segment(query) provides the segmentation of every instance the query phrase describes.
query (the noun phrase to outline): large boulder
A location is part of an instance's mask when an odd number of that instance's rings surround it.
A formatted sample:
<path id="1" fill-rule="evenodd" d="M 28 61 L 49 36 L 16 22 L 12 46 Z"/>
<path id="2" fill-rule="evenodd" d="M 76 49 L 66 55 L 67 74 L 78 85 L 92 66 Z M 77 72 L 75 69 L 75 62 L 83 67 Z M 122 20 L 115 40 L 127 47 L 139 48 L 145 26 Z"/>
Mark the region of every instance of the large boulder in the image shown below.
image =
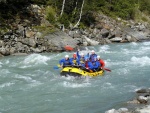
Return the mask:
<path id="1" fill-rule="evenodd" d="M 20 40 L 20 42 L 31 47 L 35 47 L 36 45 L 35 39 L 31 38 L 24 38 Z"/>
<path id="2" fill-rule="evenodd" d="M 59 50 L 60 51 L 65 49 L 63 48 L 67 45 L 73 47 L 71 48 L 76 48 L 77 46 L 78 41 L 74 39 L 65 33 L 61 31 L 58 31 L 53 33 L 46 35 L 48 36 L 43 37 L 47 40 L 47 43 L 46 44 L 50 51 L 51 50 L 55 50 L 55 51 Z"/>

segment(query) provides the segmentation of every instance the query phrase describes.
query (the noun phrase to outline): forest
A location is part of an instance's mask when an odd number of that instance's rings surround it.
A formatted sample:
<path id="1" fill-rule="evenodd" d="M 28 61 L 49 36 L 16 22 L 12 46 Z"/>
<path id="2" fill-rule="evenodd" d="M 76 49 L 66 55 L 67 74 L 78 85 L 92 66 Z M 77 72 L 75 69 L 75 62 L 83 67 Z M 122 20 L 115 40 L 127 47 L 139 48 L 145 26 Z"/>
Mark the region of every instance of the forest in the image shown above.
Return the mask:
<path id="1" fill-rule="evenodd" d="M 88 26 L 93 22 L 95 21 L 94 16 L 93 14 L 96 12 L 104 14 L 113 18 L 119 17 L 125 20 L 130 20 L 130 19 L 134 20 L 139 16 L 141 16 L 136 12 L 141 12 L 145 14 L 146 15 L 150 15 L 150 0 L 0 0 L 0 25 L 4 25 L 8 23 L 5 21 L 16 17 L 16 15 L 20 15 L 23 9 L 24 11 L 28 5 L 32 4 L 36 4 L 39 6 L 44 6 L 47 11 L 46 15 L 46 19 L 51 23 L 55 25 L 58 22 L 65 25 L 67 28 L 71 22 L 74 26 L 78 26 L 80 21 L 80 25 Z M 28 12 L 27 12 L 23 14 L 28 14 Z"/>

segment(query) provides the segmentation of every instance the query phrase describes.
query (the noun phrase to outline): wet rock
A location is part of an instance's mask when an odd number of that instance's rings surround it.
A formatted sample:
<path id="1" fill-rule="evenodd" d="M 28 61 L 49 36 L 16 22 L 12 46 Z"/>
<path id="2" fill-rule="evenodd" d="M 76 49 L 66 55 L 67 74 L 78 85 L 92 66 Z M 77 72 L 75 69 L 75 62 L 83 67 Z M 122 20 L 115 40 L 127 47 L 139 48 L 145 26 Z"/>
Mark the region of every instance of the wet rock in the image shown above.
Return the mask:
<path id="1" fill-rule="evenodd" d="M 148 102 L 148 98 L 143 96 L 140 96 L 136 99 L 142 104 L 146 104 Z"/>
<path id="2" fill-rule="evenodd" d="M 150 93 L 150 89 L 141 89 L 137 91 L 135 92 L 137 93 Z"/>

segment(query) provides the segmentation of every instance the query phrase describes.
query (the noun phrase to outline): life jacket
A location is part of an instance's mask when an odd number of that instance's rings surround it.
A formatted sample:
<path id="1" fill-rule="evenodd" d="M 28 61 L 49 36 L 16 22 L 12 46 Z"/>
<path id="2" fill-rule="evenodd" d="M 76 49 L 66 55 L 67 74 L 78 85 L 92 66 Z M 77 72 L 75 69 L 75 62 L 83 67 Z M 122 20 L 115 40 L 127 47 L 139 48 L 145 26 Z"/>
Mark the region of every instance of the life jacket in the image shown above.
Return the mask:
<path id="1" fill-rule="evenodd" d="M 94 67 L 96 65 L 96 61 L 94 61 L 92 63 Z"/>
<path id="2" fill-rule="evenodd" d="M 92 61 L 93 62 L 95 57 L 97 57 L 97 55 L 95 54 L 91 54 L 90 57 L 90 61 Z"/>
<path id="3" fill-rule="evenodd" d="M 80 64 L 84 64 L 85 62 L 85 61 L 84 57 L 81 57 L 80 60 Z"/>
<path id="4" fill-rule="evenodd" d="M 100 63 L 102 68 L 103 67 L 105 66 L 105 65 L 104 61 L 101 59 L 97 61 L 101 62 Z"/>
<path id="5" fill-rule="evenodd" d="M 70 65 L 70 59 L 64 61 L 64 65 Z"/>
<path id="6" fill-rule="evenodd" d="M 72 60 L 73 64 L 77 65 L 77 59 L 74 59 Z"/>

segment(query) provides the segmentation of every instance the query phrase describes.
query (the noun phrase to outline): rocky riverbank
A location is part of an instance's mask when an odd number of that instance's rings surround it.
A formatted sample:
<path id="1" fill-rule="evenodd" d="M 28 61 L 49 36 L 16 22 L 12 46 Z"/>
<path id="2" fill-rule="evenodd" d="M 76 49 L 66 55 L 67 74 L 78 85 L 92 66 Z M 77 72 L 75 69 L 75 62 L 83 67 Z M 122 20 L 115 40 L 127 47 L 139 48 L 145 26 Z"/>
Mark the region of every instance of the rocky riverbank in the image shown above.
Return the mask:
<path id="1" fill-rule="evenodd" d="M 130 106 L 127 108 L 121 108 L 117 110 L 116 109 L 112 109 L 105 112 L 106 113 L 150 113 L 150 89 L 141 89 L 137 91 L 136 92 L 136 96 L 133 100 L 126 102 L 127 106 Z M 130 107 L 131 106 L 133 107 Z"/>
<path id="2" fill-rule="evenodd" d="M 26 8 L 34 15 L 29 18 L 21 19 L 14 20 L 12 24 L 12 29 L 9 29 L 8 32 L 2 32 L 0 36 L 0 56 L 15 55 L 22 54 L 37 53 L 46 52 L 65 51 L 64 47 L 67 45 L 72 46 L 70 47 L 75 48 L 78 46 L 88 46 L 101 45 L 111 43 L 119 43 L 132 42 L 136 42 L 144 40 L 149 40 L 150 38 L 150 26 L 149 24 L 145 22 L 141 23 L 137 23 L 131 20 L 129 21 L 121 20 L 120 18 L 116 19 L 113 19 L 102 14 L 96 14 L 98 13 L 93 14 L 95 18 L 95 23 L 91 23 L 90 27 L 86 28 L 75 28 L 71 25 L 70 24 L 70 28 L 66 29 L 60 25 L 60 29 L 55 28 L 54 32 L 48 31 L 49 29 L 53 29 L 54 26 L 53 26 L 45 19 L 44 10 L 43 8 L 36 5 L 32 5 Z M 44 30 L 39 30 L 35 27 L 33 27 L 37 25 L 42 26 L 42 27 L 49 28 L 46 33 L 45 32 Z"/>

